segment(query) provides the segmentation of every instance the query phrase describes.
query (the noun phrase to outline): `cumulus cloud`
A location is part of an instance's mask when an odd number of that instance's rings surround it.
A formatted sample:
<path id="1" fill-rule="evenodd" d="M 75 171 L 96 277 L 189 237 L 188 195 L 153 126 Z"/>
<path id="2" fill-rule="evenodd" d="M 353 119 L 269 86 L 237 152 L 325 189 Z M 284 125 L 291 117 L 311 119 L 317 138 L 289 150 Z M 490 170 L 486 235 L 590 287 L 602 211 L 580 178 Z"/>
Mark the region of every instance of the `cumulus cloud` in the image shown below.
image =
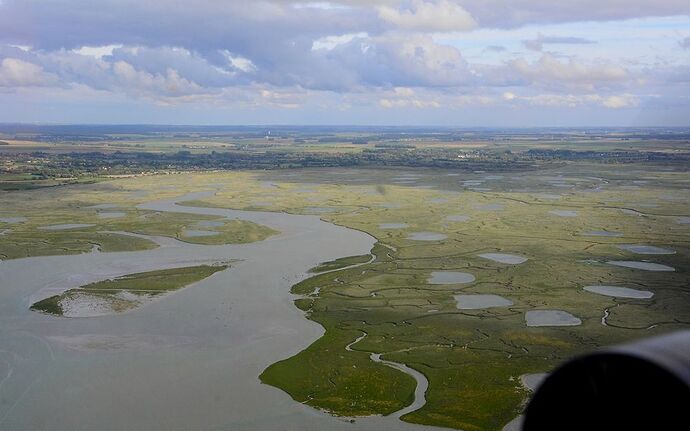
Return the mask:
<path id="1" fill-rule="evenodd" d="M 45 72 L 40 66 L 14 58 L 4 58 L 0 63 L 0 87 L 23 87 L 46 86 L 57 84 L 57 78 L 53 75 Z"/>
<path id="2" fill-rule="evenodd" d="M 547 24 L 590 21 L 610 21 L 644 17 L 652 17 L 690 15 L 690 3 L 685 0 L 605 0 L 550 1 L 536 0 L 458 0 L 457 3 L 461 5 L 472 14 L 482 26 L 498 28 L 514 28 L 534 24 Z"/>
<path id="3" fill-rule="evenodd" d="M 564 62 L 560 61 L 553 55 L 547 53 L 542 55 L 538 61 L 531 63 L 523 59 L 512 60 L 509 64 L 510 68 L 531 84 L 549 87 L 574 87 L 586 90 L 591 90 L 602 87 L 609 87 L 624 83 L 630 79 L 630 74 L 626 69 L 620 66 L 611 64 L 584 64 L 571 58 Z"/>
<path id="4" fill-rule="evenodd" d="M 394 25 L 397 29 L 406 30 L 438 32 L 443 32 L 466 31 L 476 27 L 477 23 L 467 10 L 458 4 L 447 0 L 430 1 L 414 0 L 411 8 L 403 9 L 390 6 L 378 6 L 378 12 L 381 19 Z"/>
<path id="5" fill-rule="evenodd" d="M 419 97 L 413 89 L 402 87 L 394 88 L 394 89 L 379 100 L 379 105 L 384 108 L 407 108 L 411 107 L 416 108 L 441 108 L 441 103 L 434 97 Z"/>
<path id="6" fill-rule="evenodd" d="M 341 35 L 334 35 L 323 37 L 313 41 L 312 46 L 312 50 L 331 50 L 337 46 L 349 43 L 356 39 L 365 39 L 370 36 L 365 32 L 360 32 L 358 33 L 353 33 Z"/>
<path id="7" fill-rule="evenodd" d="M 523 40 L 523 45 L 527 48 L 534 51 L 542 51 L 544 45 L 555 44 L 585 45 L 590 44 L 595 44 L 596 41 L 578 37 L 549 36 L 539 34 L 536 38 L 528 40 Z"/>
<path id="8" fill-rule="evenodd" d="M 76 53 L 82 55 L 92 56 L 96 58 L 101 58 L 107 55 L 112 55 L 113 51 L 118 48 L 122 48 L 122 45 L 116 44 L 118 45 L 94 46 L 82 46 L 81 48 L 73 50 Z"/>
<path id="9" fill-rule="evenodd" d="M 606 97 L 601 98 L 601 104 L 606 107 L 616 109 L 621 108 L 639 106 L 639 98 L 633 95 L 627 94 L 623 95 L 614 95 Z"/>
<path id="10" fill-rule="evenodd" d="M 439 45 L 429 36 L 396 34 L 379 37 L 373 41 L 371 53 L 374 60 L 387 63 L 386 74 L 378 77 L 380 83 L 403 86 L 447 86 L 460 85 L 468 79 L 469 73 L 466 62 L 458 49 L 450 46 Z"/>
<path id="11" fill-rule="evenodd" d="M 514 97 L 509 100 L 524 103 L 529 105 L 547 107 L 561 107 L 574 108 L 579 106 L 588 105 L 599 106 L 612 109 L 617 109 L 635 107 L 640 103 L 639 98 L 631 94 L 613 95 L 604 96 L 597 94 L 587 94 L 581 95 L 565 94 L 539 94 L 534 96 Z"/>
<path id="12" fill-rule="evenodd" d="M 176 70 L 168 68 L 163 74 L 154 74 L 135 69 L 132 65 L 124 61 L 116 61 L 112 67 L 114 76 L 122 88 L 132 92 L 143 92 L 168 96 L 182 96 L 192 94 L 197 94 L 203 92 L 199 85 L 180 76 Z"/>
<path id="13" fill-rule="evenodd" d="M 142 0 L 5 0 L 0 3 L 0 79 L 3 95 L 32 87 L 36 93 L 52 86 L 64 92 L 71 88 L 106 93 L 130 100 L 142 99 L 160 104 L 202 103 L 299 109 L 307 102 L 341 108 L 353 102 L 379 108 L 432 109 L 437 107 L 507 105 L 629 107 L 650 99 L 638 94 L 662 94 L 657 100 L 670 100 L 688 92 L 690 77 L 688 59 L 671 58 L 662 50 L 656 59 L 624 53 L 610 59 L 606 37 L 551 25 L 543 29 L 499 30 L 531 25 L 586 21 L 608 21 L 640 17 L 690 14 L 690 2 L 674 0 L 628 0 L 557 2 L 530 0 L 339 0 L 325 1 L 260 0 L 248 2 L 226 2 L 215 0 Z M 690 40 L 682 29 L 674 33 L 664 28 L 668 36 L 658 44 L 677 54 L 690 47 Z M 555 44 L 596 45 L 578 51 L 578 57 L 560 57 L 543 51 Z"/>

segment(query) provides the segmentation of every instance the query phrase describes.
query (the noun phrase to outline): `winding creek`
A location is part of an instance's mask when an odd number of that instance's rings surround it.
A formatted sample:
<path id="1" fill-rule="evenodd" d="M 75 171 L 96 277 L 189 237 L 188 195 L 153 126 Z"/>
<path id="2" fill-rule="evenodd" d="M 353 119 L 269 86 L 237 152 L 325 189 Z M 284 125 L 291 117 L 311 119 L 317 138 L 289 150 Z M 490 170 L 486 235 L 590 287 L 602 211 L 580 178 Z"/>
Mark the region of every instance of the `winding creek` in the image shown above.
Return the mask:
<path id="1" fill-rule="evenodd" d="M 376 240 L 367 234 L 321 221 L 317 216 L 180 206 L 177 202 L 201 199 L 212 191 L 144 204 L 143 209 L 215 216 L 252 221 L 282 232 L 262 242 L 218 246 L 196 245 L 167 238 L 154 238 L 161 246 L 153 250 L 113 253 L 92 252 L 79 255 L 38 257 L 0 261 L 0 429 L 17 430 L 252 430 L 344 430 L 369 431 L 434 429 L 401 422 L 398 417 L 423 405 L 426 379 L 407 367 L 371 357 L 414 376 L 418 383 L 414 404 L 391 416 L 358 418 L 354 421 L 333 417 L 292 400 L 285 392 L 260 383 L 257 376 L 272 363 L 296 354 L 323 334 L 323 327 L 309 320 L 293 305 L 289 287 L 307 277 L 308 269 L 328 260 L 368 253 Z M 232 267 L 178 292 L 122 315 L 68 319 L 30 312 L 30 303 L 81 285 L 131 273 L 228 260 L 233 261 Z"/>
<path id="2" fill-rule="evenodd" d="M 423 407 L 426 403 L 425 395 L 428 388 L 428 380 L 423 374 L 409 367 L 404 364 L 382 359 L 381 358 L 384 354 L 369 352 L 371 360 L 374 362 L 382 364 L 408 374 L 416 380 L 416 385 L 413 402 L 408 406 L 390 415 L 390 417 L 399 418 L 407 414 L 415 411 Z M 354 351 L 353 346 L 362 340 L 369 334 L 364 333 L 363 334 L 345 347 L 345 350 L 350 351 Z"/>

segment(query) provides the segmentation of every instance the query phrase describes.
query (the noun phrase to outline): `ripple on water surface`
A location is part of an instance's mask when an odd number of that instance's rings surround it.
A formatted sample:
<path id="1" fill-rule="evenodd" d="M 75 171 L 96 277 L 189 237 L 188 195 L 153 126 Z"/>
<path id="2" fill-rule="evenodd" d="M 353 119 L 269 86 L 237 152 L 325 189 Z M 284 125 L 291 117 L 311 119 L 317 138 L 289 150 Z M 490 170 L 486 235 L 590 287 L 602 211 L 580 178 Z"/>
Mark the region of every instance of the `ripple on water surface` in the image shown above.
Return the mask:
<path id="1" fill-rule="evenodd" d="M 559 310 L 534 310 L 526 312 L 525 317 L 527 326 L 531 327 L 554 326 L 579 326 L 582 322 L 580 319 L 565 311 Z"/>
<path id="2" fill-rule="evenodd" d="M 621 298 L 648 299 L 652 297 L 653 293 L 649 291 L 633 289 L 625 287 L 613 286 L 597 285 L 595 286 L 586 286 L 582 289 L 589 292 L 606 296 Z"/>
<path id="3" fill-rule="evenodd" d="M 474 295 L 455 295 L 454 297 L 457 302 L 457 308 L 464 310 L 481 309 L 497 307 L 505 307 L 512 306 L 513 302 L 507 299 L 497 295 L 487 294 L 478 294 Z"/>
<path id="4" fill-rule="evenodd" d="M 431 277 L 427 281 L 431 284 L 461 284 L 470 283 L 476 280 L 475 279 L 474 275 L 467 273 L 463 272 L 451 271 L 435 271 L 431 273 Z"/>

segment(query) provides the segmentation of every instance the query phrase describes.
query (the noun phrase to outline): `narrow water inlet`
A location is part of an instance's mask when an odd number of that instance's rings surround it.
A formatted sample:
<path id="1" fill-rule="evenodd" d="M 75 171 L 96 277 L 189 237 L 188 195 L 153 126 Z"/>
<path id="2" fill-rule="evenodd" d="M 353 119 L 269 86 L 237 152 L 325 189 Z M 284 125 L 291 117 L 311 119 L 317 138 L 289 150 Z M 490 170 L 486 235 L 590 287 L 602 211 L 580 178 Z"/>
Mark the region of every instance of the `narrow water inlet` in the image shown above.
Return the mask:
<path id="1" fill-rule="evenodd" d="M 410 405 L 390 414 L 391 417 L 398 418 L 422 408 L 426 403 L 425 395 L 429 385 L 428 379 L 420 372 L 411 368 L 404 364 L 387 360 L 381 359 L 381 356 L 387 353 L 376 353 L 370 352 L 370 359 L 374 362 L 379 363 L 402 372 L 414 378 L 416 382 L 416 387 L 414 393 L 414 399 Z M 364 332 L 360 336 L 346 346 L 345 350 L 350 352 L 354 351 L 351 347 L 367 337 L 368 333 Z"/>

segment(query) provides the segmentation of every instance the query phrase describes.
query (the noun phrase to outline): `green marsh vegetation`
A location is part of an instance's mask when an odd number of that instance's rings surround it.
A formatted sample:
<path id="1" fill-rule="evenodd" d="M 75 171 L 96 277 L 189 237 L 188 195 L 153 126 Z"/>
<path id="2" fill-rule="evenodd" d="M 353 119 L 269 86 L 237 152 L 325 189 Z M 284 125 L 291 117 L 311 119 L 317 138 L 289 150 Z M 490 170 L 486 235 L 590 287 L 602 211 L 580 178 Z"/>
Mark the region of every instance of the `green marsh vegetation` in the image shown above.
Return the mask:
<path id="1" fill-rule="evenodd" d="M 157 243 L 145 238 L 119 234 L 123 232 L 154 236 L 164 236 L 195 244 L 214 245 L 245 243 L 260 241 L 278 232 L 251 222 L 207 216 L 178 213 L 163 213 L 137 209 L 137 205 L 152 200 L 174 197 L 184 193 L 199 190 L 194 184 L 180 185 L 179 191 L 161 189 L 142 180 L 135 190 L 130 189 L 132 181 L 121 180 L 106 183 L 7 193 L 0 196 L 0 232 L 4 232 L 0 245 L 0 260 L 13 259 L 27 257 L 86 253 L 96 248 L 102 252 L 112 252 L 146 250 L 157 247 Z M 213 236 L 190 236 L 188 232 L 196 230 L 211 232 Z M 45 228 L 62 225 L 85 225 L 65 229 L 51 230 Z M 214 226 L 207 228 L 199 225 L 213 220 Z M 113 213 L 118 217 L 106 218 L 98 215 Z M 21 218 L 20 222 L 2 222 L 6 219 Z"/>
<path id="2" fill-rule="evenodd" d="M 325 262 L 309 270 L 310 273 L 321 273 L 326 272 L 333 271 L 345 268 L 350 266 L 363 264 L 369 262 L 373 256 L 367 255 L 363 255 L 359 256 L 354 256 L 336 259 L 335 261 Z"/>
<path id="3" fill-rule="evenodd" d="M 53 315 L 63 316 L 69 307 L 70 302 L 78 301 L 96 303 L 105 308 L 105 312 L 122 312 L 137 307 L 147 300 L 163 294 L 175 291 L 207 278 L 217 272 L 227 269 L 230 265 L 224 264 L 217 265 L 204 265 L 145 272 L 127 275 L 82 286 L 45 299 L 34 303 L 29 309 Z"/>
<path id="4" fill-rule="evenodd" d="M 297 306 L 326 329 L 326 335 L 306 350 L 268 368 L 261 377 L 264 382 L 285 390 L 296 400 L 333 413 L 348 416 L 389 413 L 409 403 L 413 388 L 409 376 L 370 361 L 369 352 L 382 353 L 384 359 L 403 363 L 423 373 L 430 382 L 426 406 L 401 418 L 405 421 L 471 430 L 498 430 L 521 412 L 529 393 L 518 381 L 521 374 L 547 372 L 568 357 L 603 346 L 690 326 L 690 305 L 687 300 L 690 241 L 687 226 L 678 223 L 678 217 L 690 212 L 687 173 L 642 166 L 624 168 L 581 164 L 555 173 L 500 173 L 503 178 L 481 181 L 490 191 L 473 191 L 462 185 L 461 180 L 488 176 L 482 173 L 447 177 L 447 171 L 417 170 L 421 177 L 412 184 L 396 185 L 389 180 L 402 172 L 357 171 L 352 177 L 369 179 L 348 184 L 330 171 L 300 171 L 298 176 L 265 175 L 283 192 L 271 201 L 271 210 L 301 213 L 314 206 L 334 209 L 319 216 L 329 221 L 371 233 L 379 240 L 373 263 L 315 276 L 293 287 Z M 527 310 L 565 310 L 583 321 L 579 327 L 526 327 L 525 318 Z M 207 205 L 248 208 L 268 192 L 249 185 L 243 190 L 223 191 L 205 201 Z M 513 301 L 513 306 L 459 311 L 453 296 L 457 294 L 495 294 Z M 654 291 L 654 297 L 646 300 L 605 297 L 582 290 L 591 283 L 635 287 Z M 612 267 L 607 260 L 651 260 L 675 267 L 675 272 L 666 274 Z M 428 284 L 430 273 L 441 270 L 464 271 L 477 277 L 474 283 L 450 285 Z M 639 257 L 616 247 L 627 243 L 656 245 L 676 250 L 674 255 Z M 482 253 L 511 253 L 529 258 L 520 265 L 507 265 L 479 258 Z M 416 231 L 439 232 L 449 237 L 441 241 L 412 241 L 406 237 Z M 592 230 L 623 232 L 623 237 L 595 237 L 582 234 Z M 407 223 L 402 229 L 379 229 L 381 223 Z M 457 223 L 446 219 L 451 214 L 466 214 L 470 218 Z M 561 217 L 549 211 L 575 211 L 576 217 Z M 368 336 L 347 351 L 345 347 L 364 333 Z"/>
<path id="5" fill-rule="evenodd" d="M 215 195 L 187 205 L 312 214 L 315 207 L 329 209 L 318 214 L 322 219 L 372 234 L 378 241 L 370 256 L 356 256 L 322 264 L 313 269 L 314 276 L 292 287 L 297 306 L 326 329 L 325 335 L 299 354 L 270 366 L 261 376 L 262 381 L 288 392 L 295 400 L 337 415 L 352 416 L 391 413 L 411 403 L 416 382 L 408 375 L 370 360 L 370 353 L 381 353 L 383 359 L 402 363 L 423 373 L 429 381 L 426 406 L 402 417 L 404 421 L 471 430 L 498 430 L 521 412 L 530 393 L 518 382 L 521 374 L 547 372 L 562 361 L 584 351 L 690 326 L 690 304 L 686 296 L 690 278 L 690 232 L 682 217 L 690 217 L 690 184 L 686 168 L 646 164 L 610 165 L 577 162 L 544 171 L 488 172 L 431 169 L 320 169 L 276 171 L 267 173 L 233 172 L 142 177 L 80 187 L 78 196 L 68 187 L 55 194 L 44 218 L 32 221 L 42 197 L 2 207 L 3 217 L 27 216 L 34 227 L 63 223 L 92 223 L 98 226 L 83 229 L 85 235 L 122 230 L 176 237 L 183 229 L 195 229 L 204 217 L 147 213 L 135 209 L 138 203 L 177 196 L 192 191 L 217 190 Z M 582 320 L 580 327 L 526 327 L 525 312 L 533 310 L 564 310 Z M 512 306 L 460 311 L 453 296 L 463 294 L 498 295 L 511 301 Z M 615 298 L 584 291 L 590 285 L 620 286 L 651 291 L 655 295 L 648 299 Z M 127 217 L 100 221 L 93 210 L 82 217 L 74 217 L 85 205 L 117 203 Z M 642 260 L 673 266 L 674 272 L 652 272 L 611 266 L 613 260 Z M 433 271 L 458 271 L 474 275 L 475 282 L 459 284 L 430 284 Z M 675 250 L 674 255 L 638 255 L 617 246 L 626 244 L 651 245 Z M 480 258 L 483 253 L 508 253 L 529 258 L 523 264 L 507 265 Z M 415 241 L 407 238 L 413 232 L 437 232 L 447 237 L 439 241 Z M 2 247 L 22 224 L 0 224 L 0 228 L 14 231 L 2 237 Z M 36 242 L 53 234 L 63 236 L 68 231 L 50 232 L 36 230 Z M 590 231 L 620 232 L 621 236 L 587 236 Z M 399 229 L 381 229 L 381 224 L 405 224 Z M 215 236 L 192 238 L 196 241 L 219 239 Z M 345 349 L 365 332 L 367 337 Z M 3 202 L 12 201 L 8 194 L 0 196 Z M 453 222 L 451 215 L 468 216 Z M 67 208 L 63 217 L 54 209 Z M 87 241 L 82 252 L 92 247 Z"/>

